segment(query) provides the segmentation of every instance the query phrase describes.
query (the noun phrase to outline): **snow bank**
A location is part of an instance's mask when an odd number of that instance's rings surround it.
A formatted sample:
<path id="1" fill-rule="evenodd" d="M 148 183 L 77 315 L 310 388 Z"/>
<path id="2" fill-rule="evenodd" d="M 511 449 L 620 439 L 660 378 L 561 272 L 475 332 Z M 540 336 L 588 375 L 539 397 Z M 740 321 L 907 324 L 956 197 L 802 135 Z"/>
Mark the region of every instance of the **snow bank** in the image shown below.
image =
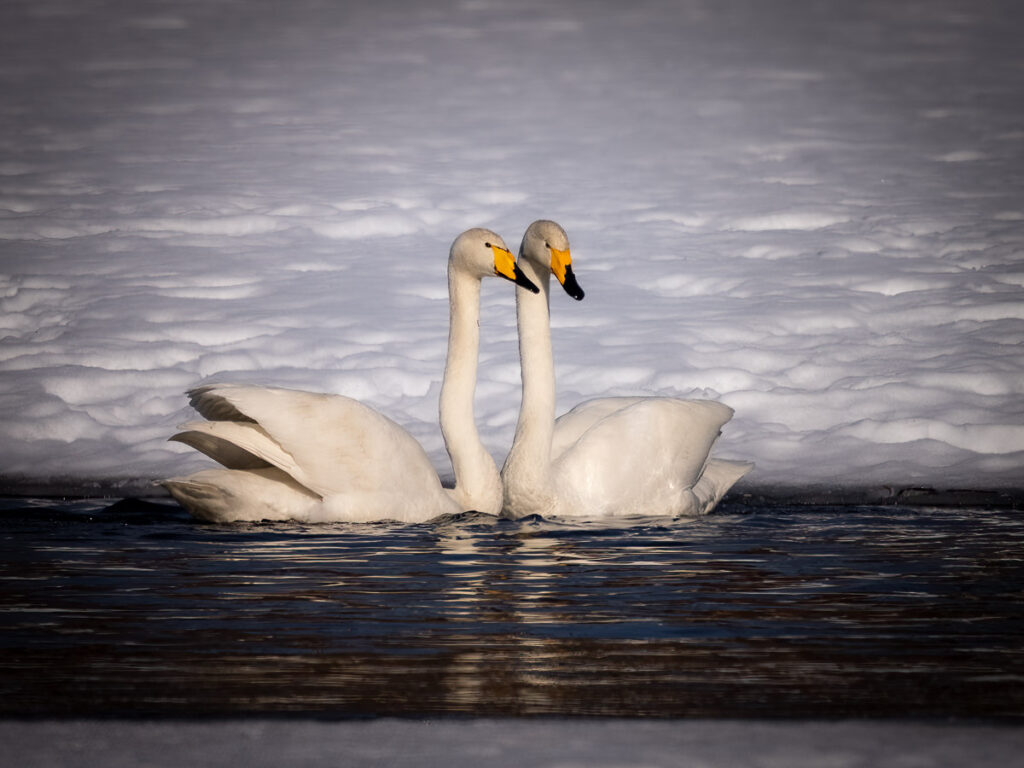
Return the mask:
<path id="1" fill-rule="evenodd" d="M 450 473 L 435 417 L 447 332 L 445 257 L 453 237 L 468 226 L 490 226 L 513 244 L 534 218 L 555 218 L 567 228 L 586 301 L 552 297 L 561 410 L 595 395 L 647 393 L 718 398 L 737 409 L 717 452 L 758 463 L 745 485 L 1017 487 L 1024 456 L 1024 131 L 1019 86 L 1024 54 L 1014 33 L 1017 5 L 954 0 L 821 6 L 809 0 L 607 4 L 525 2 L 272 3 L 151 2 L 139 7 L 100 0 L 15 0 L 0 7 L 0 427 L 0 474 L 7 478 L 163 477 L 206 465 L 191 451 L 164 441 L 189 414 L 182 391 L 205 381 L 242 381 L 345 393 L 377 407 L 418 436 L 444 475 Z M 511 441 L 519 395 L 512 289 L 494 280 L 485 286 L 478 416 L 484 441 L 500 462 Z"/>
<path id="2" fill-rule="evenodd" d="M 444 768 L 486 765 L 496 768 L 511 766 L 621 768 L 625 766 L 751 766 L 784 765 L 792 768 L 871 765 L 882 768 L 923 765 L 939 768 L 1012 763 L 1019 754 L 1024 736 L 1019 728 L 993 725 L 870 721 L 824 722 L 677 720 L 378 720 L 367 722 L 250 719 L 209 723 L 137 720 L 0 722 L 0 734 L 15 765 L 95 764 L 115 768 L 126 766 L 235 765 L 260 766 L 337 764 L 341 758 L 345 765 Z"/>

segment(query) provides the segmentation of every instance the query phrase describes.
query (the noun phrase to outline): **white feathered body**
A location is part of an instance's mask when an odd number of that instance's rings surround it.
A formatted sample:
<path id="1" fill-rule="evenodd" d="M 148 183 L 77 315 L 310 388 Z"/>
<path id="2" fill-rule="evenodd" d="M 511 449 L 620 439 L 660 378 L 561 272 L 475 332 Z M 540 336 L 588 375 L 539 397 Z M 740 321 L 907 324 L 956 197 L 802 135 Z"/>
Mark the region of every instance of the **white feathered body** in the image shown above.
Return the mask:
<path id="1" fill-rule="evenodd" d="M 538 295 L 517 289 L 516 300 L 523 392 L 515 438 L 501 473 L 505 516 L 520 517 L 533 514 L 572 517 L 694 516 L 707 513 L 753 465 L 710 458 L 710 449 L 734 411 L 720 402 L 662 397 L 611 397 L 586 401 L 555 421 L 556 388 L 549 313 L 550 281 L 553 274 L 576 300 L 584 296 L 572 273 L 568 239 L 563 229 L 554 222 L 542 220 L 532 223 L 525 233 L 520 250 L 519 267 L 540 289 Z"/>
<path id="2" fill-rule="evenodd" d="M 751 468 L 750 464 L 708 458 L 723 425 L 731 418 L 733 410 L 720 402 L 659 397 L 614 397 L 585 401 L 555 421 L 549 467 L 544 476 L 537 476 L 537 468 L 523 466 L 533 458 L 510 455 L 504 471 L 506 514 L 517 517 L 529 514 L 568 517 L 692 516 L 710 512 L 728 489 Z"/>
<path id="3" fill-rule="evenodd" d="M 361 521 L 381 519 L 414 522 L 461 510 L 438 479 L 438 475 L 419 443 L 396 423 L 376 411 L 348 397 L 275 388 L 223 384 L 200 387 L 189 392 L 192 406 L 208 420 L 189 423 L 173 439 L 190 445 L 222 464 L 226 469 L 206 470 L 184 478 L 173 478 L 163 483 L 175 498 L 197 518 L 222 522 L 242 520 Z"/>
<path id="4" fill-rule="evenodd" d="M 222 522 L 247 520 L 350 521 L 387 520 L 417 522 L 473 509 L 497 515 L 502 499 L 500 479 L 495 462 L 480 441 L 472 414 L 479 346 L 480 283 L 486 277 L 499 276 L 536 290 L 516 269 L 513 256 L 497 233 L 476 227 L 460 234 L 451 246 L 448 262 L 450 309 L 449 343 L 439 409 L 440 424 L 456 478 L 455 489 L 444 489 L 435 470 L 419 443 L 394 421 L 349 397 L 276 388 L 219 384 L 200 387 L 189 392 L 192 406 L 207 420 L 188 423 L 173 439 L 186 443 L 221 463 L 223 469 L 208 470 L 162 483 L 197 518 Z"/>

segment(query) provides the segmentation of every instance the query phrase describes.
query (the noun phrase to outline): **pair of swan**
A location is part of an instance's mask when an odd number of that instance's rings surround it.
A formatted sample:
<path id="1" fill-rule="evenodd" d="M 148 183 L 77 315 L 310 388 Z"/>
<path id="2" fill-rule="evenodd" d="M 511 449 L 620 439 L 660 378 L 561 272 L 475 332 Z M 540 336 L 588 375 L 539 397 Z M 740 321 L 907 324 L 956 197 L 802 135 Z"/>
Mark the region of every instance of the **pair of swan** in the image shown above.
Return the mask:
<path id="1" fill-rule="evenodd" d="M 605 398 L 587 401 L 555 421 L 555 384 L 549 322 L 549 290 L 551 274 L 577 300 L 584 298 L 572 270 L 569 241 L 561 226 L 545 220 L 532 223 L 523 237 L 518 263 L 499 235 L 484 229 L 470 229 L 455 240 L 449 254 L 450 327 L 448 353 L 440 400 L 440 424 L 455 476 L 455 487 L 446 490 L 418 442 L 391 420 L 349 397 L 227 384 L 203 386 L 189 392 L 191 405 L 207 420 L 188 423 L 174 437 L 213 458 L 224 467 L 162 482 L 172 495 L 197 518 L 220 522 L 248 520 L 353 521 L 392 520 L 411 523 L 469 510 L 520 517 L 531 514 L 569 516 L 694 515 L 708 512 L 752 465 L 707 458 L 710 448 L 733 411 L 721 403 L 654 397 Z M 480 280 L 495 275 L 515 282 L 523 394 L 515 438 L 501 474 L 478 436 L 473 411 L 479 343 Z"/>

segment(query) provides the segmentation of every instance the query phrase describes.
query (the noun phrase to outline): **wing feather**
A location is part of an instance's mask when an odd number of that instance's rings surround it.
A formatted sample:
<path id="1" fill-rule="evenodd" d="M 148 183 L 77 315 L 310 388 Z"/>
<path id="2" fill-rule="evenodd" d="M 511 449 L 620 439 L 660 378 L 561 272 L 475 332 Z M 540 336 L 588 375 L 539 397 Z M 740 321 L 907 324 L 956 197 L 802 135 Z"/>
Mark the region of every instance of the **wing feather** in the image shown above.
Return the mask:
<path id="1" fill-rule="evenodd" d="M 563 454 L 553 465 L 554 481 L 573 495 L 570 502 L 573 506 L 601 514 L 698 513 L 692 490 L 702 475 L 712 446 L 733 412 L 727 405 L 713 401 L 666 398 L 642 398 L 595 421 Z"/>
<path id="2" fill-rule="evenodd" d="M 349 397 L 276 388 L 229 385 L 208 385 L 189 392 L 194 407 L 205 417 L 214 421 L 235 423 L 229 438 L 226 431 L 218 435 L 285 471 L 299 483 L 323 497 L 344 493 L 378 492 L 382 487 L 397 490 L 407 488 L 411 494 L 422 494 L 440 484 L 437 473 L 419 443 L 400 426 L 376 411 Z"/>

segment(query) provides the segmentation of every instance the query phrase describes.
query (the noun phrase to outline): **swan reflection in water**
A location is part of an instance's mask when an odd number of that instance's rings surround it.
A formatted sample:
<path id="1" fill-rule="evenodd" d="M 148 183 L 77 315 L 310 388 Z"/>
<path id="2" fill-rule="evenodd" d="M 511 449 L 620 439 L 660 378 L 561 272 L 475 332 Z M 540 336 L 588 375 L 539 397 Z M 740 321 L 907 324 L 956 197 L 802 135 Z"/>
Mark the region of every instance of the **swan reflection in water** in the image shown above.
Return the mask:
<path id="1" fill-rule="evenodd" d="M 857 509 L 723 509 L 710 516 L 667 523 L 649 522 L 628 528 L 527 518 L 511 521 L 469 513 L 425 524 L 200 524 L 164 505 L 159 513 L 40 513 L 36 508 L 3 519 L 15 548 L 0 563 L 8 624 L 0 674 L 10 695 L 0 703 L 2 712 L 56 716 L 125 712 L 173 715 L 314 712 L 336 716 L 462 714 L 737 716 L 977 715 L 1024 711 L 1018 680 L 1023 668 L 1021 595 L 1024 522 L 1016 511 Z"/>
<path id="2" fill-rule="evenodd" d="M 596 697 L 587 700 L 581 711 L 597 715 L 622 708 L 630 686 L 679 677 L 680 643 L 663 627 L 664 602 L 685 589 L 685 579 L 700 569 L 672 567 L 681 554 L 706 562 L 707 552 L 682 545 L 675 538 L 695 522 L 691 519 L 666 527 L 650 517 L 633 519 L 629 531 L 599 523 L 555 522 L 533 517 L 513 521 L 476 519 L 470 514 L 437 527 L 438 564 L 445 570 L 446 621 L 467 630 L 460 643 L 454 643 L 442 674 L 452 699 L 466 705 L 502 701 L 509 712 L 528 713 L 558 712 L 565 707 L 567 684 L 578 692 L 592 685 Z M 688 663 L 703 666 L 716 650 L 690 645 Z M 750 583 L 764 583 L 763 574 L 749 573 Z"/>

